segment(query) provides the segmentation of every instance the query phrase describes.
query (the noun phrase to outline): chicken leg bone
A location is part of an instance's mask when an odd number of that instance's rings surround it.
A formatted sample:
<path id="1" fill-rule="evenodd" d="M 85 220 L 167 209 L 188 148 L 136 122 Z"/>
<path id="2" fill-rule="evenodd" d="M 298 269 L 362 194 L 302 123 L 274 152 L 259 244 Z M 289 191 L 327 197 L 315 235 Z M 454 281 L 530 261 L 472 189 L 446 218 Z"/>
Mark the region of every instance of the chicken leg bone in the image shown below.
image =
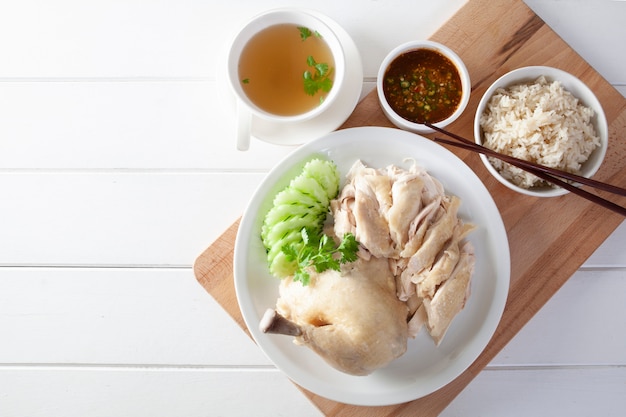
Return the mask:
<path id="1" fill-rule="evenodd" d="M 279 313 L 272 309 L 267 309 L 260 322 L 259 325 L 260 330 L 264 333 L 280 334 L 294 336 L 299 336 L 303 334 L 303 332 L 300 326 L 280 315 Z"/>

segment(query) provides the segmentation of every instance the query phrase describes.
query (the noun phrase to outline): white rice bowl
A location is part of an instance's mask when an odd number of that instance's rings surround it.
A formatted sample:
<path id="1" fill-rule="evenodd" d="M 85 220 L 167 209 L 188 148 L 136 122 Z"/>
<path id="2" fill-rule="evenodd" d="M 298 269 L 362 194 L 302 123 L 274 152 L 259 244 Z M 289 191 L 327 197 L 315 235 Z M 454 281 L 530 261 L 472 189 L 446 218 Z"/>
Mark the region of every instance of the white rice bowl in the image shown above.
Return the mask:
<path id="1" fill-rule="evenodd" d="M 566 72 L 548 67 L 525 67 L 511 72 L 498 79 L 487 91 L 482 98 L 475 117 L 475 136 L 476 142 L 501 153 L 589 177 L 597 171 L 605 155 L 608 138 L 608 128 L 603 110 L 595 95 L 579 80 Z M 527 172 L 497 159 L 481 156 L 485 165 L 498 180 L 508 187 L 525 194 L 540 196 L 564 195 L 568 191 L 554 186 Z"/>

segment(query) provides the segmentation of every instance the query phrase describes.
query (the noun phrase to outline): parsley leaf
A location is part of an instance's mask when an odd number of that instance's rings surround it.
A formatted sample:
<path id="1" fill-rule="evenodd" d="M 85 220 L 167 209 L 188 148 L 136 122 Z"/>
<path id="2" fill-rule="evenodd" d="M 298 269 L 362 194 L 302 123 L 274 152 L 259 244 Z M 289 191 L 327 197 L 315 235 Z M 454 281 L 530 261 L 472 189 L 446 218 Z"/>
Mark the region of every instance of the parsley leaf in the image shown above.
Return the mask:
<path id="1" fill-rule="evenodd" d="M 326 63 L 317 63 L 313 57 L 314 56 L 307 56 L 307 65 L 315 71 L 306 70 L 303 75 L 304 87 L 305 93 L 312 96 L 316 94 L 320 90 L 328 92 L 332 89 L 333 82 L 330 76 L 332 73 L 332 68 Z"/>
<path id="2" fill-rule="evenodd" d="M 297 27 L 298 31 L 299 30 L 302 41 L 304 41 L 309 38 L 309 37 L 314 36 L 321 39 L 322 35 L 317 31 L 313 31 L 310 29 L 306 27 Z"/>
<path id="3" fill-rule="evenodd" d="M 294 281 L 299 281 L 306 286 L 310 280 L 309 268 L 313 268 L 318 274 L 327 270 L 334 270 L 339 271 L 342 264 L 356 261 L 359 244 L 352 233 L 345 234 L 338 247 L 336 246 L 334 240 L 326 234 L 320 233 L 312 233 L 307 227 L 301 230 L 303 245 L 292 244 L 283 246 L 282 250 L 287 260 L 297 264 L 296 270 L 293 277 Z"/>
<path id="4" fill-rule="evenodd" d="M 306 40 L 308 38 L 313 35 L 312 31 L 309 28 L 305 27 L 298 27 L 302 41 Z"/>
<path id="5" fill-rule="evenodd" d="M 329 68 L 328 64 L 324 63 L 315 63 L 314 66 L 315 69 L 317 74 L 321 77 L 325 77 L 329 72 Z"/>
<path id="6" fill-rule="evenodd" d="M 315 95 L 315 94 L 319 89 L 317 85 L 317 81 L 314 80 L 313 77 L 312 73 L 309 71 L 305 71 L 303 76 L 304 88 L 306 94 L 311 96 Z"/>

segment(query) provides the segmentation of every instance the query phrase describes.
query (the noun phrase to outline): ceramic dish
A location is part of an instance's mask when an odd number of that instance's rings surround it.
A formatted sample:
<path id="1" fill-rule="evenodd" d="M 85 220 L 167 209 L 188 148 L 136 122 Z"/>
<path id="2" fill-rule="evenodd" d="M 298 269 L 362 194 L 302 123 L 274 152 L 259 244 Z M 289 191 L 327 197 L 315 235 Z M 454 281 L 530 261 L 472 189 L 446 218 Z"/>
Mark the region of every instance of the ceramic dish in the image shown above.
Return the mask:
<path id="1" fill-rule="evenodd" d="M 428 40 L 420 40 L 418 41 L 411 41 L 398 46 L 388 53 L 379 67 L 376 86 L 380 105 L 385 115 L 395 126 L 412 132 L 425 134 L 434 132 L 434 130 L 422 124 L 409 120 L 398 113 L 387 100 L 385 93 L 386 74 L 393 62 L 398 58 L 408 53 L 417 52 L 420 50 L 433 51 L 447 58 L 454 66 L 460 77 L 462 94 L 458 105 L 453 113 L 443 120 L 433 123 L 437 127 L 444 128 L 456 120 L 463 112 L 467 106 L 471 92 L 471 85 L 469 72 L 460 57 L 450 48 L 440 43 Z"/>
<path id="2" fill-rule="evenodd" d="M 510 259 L 506 232 L 496 206 L 488 191 L 469 167 L 448 150 L 427 139 L 412 133 L 396 129 L 376 127 L 361 127 L 334 132 L 300 147 L 287 157 L 270 172 L 254 194 L 240 222 L 234 250 L 234 280 L 237 297 L 243 317 L 252 336 L 269 359 L 293 381 L 315 394 L 344 403 L 373 406 L 402 403 L 427 395 L 455 379 L 479 356 L 491 338 L 500 320 L 508 294 L 510 271 Z M 278 296 L 278 280 L 268 274 L 266 256 L 260 237 L 261 224 L 275 194 L 287 185 L 290 179 L 299 172 L 305 162 L 315 155 L 322 155 L 336 162 L 343 178 L 354 161 L 359 159 L 376 168 L 392 164 L 408 167 L 410 157 L 443 183 L 447 193 L 461 196 L 460 218 L 478 225 L 469 237 L 475 247 L 477 261 L 470 296 L 464 309 L 455 319 L 442 343 L 437 347 L 424 329 L 414 339 L 409 339 L 407 352 L 386 367 L 364 377 L 351 376 L 337 371 L 307 347 L 294 345 L 292 337 L 262 333 L 259 329 L 259 322 L 266 309 L 274 307 Z"/>
<path id="3" fill-rule="evenodd" d="M 583 164 L 580 175 L 590 178 L 597 172 L 605 156 L 608 145 L 608 123 L 601 104 L 592 91 L 578 78 L 562 70 L 544 66 L 531 66 L 517 69 L 510 72 L 497 79 L 485 92 L 478 105 L 474 121 L 474 137 L 476 143 L 482 144 L 483 140 L 480 118 L 484 112 L 488 102 L 498 88 L 504 88 L 523 83 L 531 83 L 541 76 L 545 76 L 548 82 L 558 80 L 564 88 L 580 101 L 584 105 L 593 109 L 595 114 L 592 120 L 596 133 L 600 138 L 600 147 L 594 150 L 589 159 Z M 558 187 L 543 186 L 527 189 L 517 186 L 502 176 L 489 161 L 485 155 L 481 154 L 480 158 L 487 169 L 500 183 L 513 190 L 523 194 L 538 197 L 553 197 L 567 194 L 568 190 Z"/>
<path id="4" fill-rule="evenodd" d="M 355 43 L 346 31 L 337 23 L 319 12 L 308 10 L 306 12 L 321 20 L 334 31 L 343 46 L 345 55 L 346 75 L 341 93 L 330 108 L 318 117 L 289 125 L 271 123 L 252 115 L 251 135 L 255 138 L 270 143 L 280 145 L 301 145 L 335 130 L 345 122 L 357 105 L 361 95 L 363 83 L 363 72 L 361 56 Z M 234 119 L 236 108 L 234 95 L 228 88 L 226 67 L 224 58 L 217 71 L 219 78 L 225 82 L 218 82 L 220 90 L 220 96 L 226 103 L 226 116 Z M 224 51 L 224 56 L 228 52 Z"/>

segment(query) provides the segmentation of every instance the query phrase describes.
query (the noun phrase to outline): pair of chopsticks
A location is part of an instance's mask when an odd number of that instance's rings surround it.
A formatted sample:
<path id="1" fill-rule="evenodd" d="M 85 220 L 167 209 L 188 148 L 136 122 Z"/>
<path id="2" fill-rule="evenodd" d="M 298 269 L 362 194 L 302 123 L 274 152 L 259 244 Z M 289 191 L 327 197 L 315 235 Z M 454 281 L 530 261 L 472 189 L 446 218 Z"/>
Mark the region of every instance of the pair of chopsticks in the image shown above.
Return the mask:
<path id="1" fill-rule="evenodd" d="M 626 196 L 626 189 L 556 169 L 537 164 L 507 155 L 501 154 L 467 139 L 428 123 L 423 124 L 434 130 L 455 139 L 455 141 L 439 138 L 433 139 L 438 142 L 465 149 L 499 159 L 510 164 L 514 165 L 547 181 L 563 188 L 594 203 L 598 204 L 623 216 L 626 216 L 626 208 L 618 205 L 597 195 L 584 190 L 564 180 L 570 181 L 622 196 Z"/>

